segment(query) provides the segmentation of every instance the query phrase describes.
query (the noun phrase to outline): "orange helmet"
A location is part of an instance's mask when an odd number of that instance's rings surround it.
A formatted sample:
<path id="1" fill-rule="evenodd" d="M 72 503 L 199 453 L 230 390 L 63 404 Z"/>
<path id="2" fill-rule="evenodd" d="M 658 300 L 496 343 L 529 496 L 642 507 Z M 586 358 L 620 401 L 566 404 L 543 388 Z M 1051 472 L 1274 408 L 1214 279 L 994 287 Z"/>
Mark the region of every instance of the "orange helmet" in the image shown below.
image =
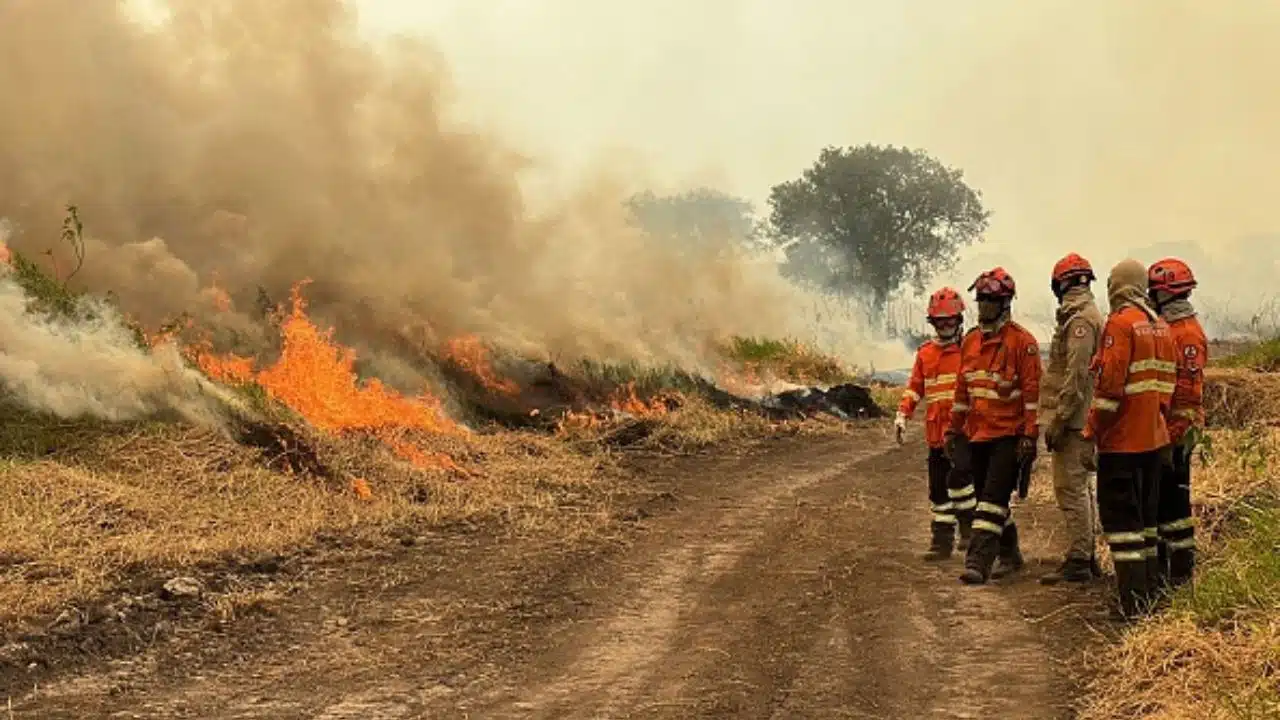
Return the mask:
<path id="1" fill-rule="evenodd" d="M 1151 291 L 1162 291 L 1175 295 L 1187 293 L 1198 285 L 1189 266 L 1183 261 L 1173 258 L 1165 258 L 1151 265 L 1148 271 L 1148 284 Z"/>
<path id="2" fill-rule="evenodd" d="M 1064 284 L 1068 281 L 1082 276 L 1090 281 L 1096 280 L 1095 274 L 1089 262 L 1081 256 L 1075 253 L 1070 253 L 1058 261 L 1053 268 L 1052 279 L 1055 283 Z"/>
<path id="3" fill-rule="evenodd" d="M 978 298 L 989 297 L 1008 299 L 1016 296 L 1016 287 L 1013 277 L 1002 267 L 997 267 L 979 275 L 969 289 L 975 291 Z"/>
<path id="4" fill-rule="evenodd" d="M 944 318 L 959 317 L 964 313 L 965 309 L 964 303 L 960 295 L 952 287 L 943 287 L 932 294 L 929 299 L 927 316 L 930 320 Z"/>

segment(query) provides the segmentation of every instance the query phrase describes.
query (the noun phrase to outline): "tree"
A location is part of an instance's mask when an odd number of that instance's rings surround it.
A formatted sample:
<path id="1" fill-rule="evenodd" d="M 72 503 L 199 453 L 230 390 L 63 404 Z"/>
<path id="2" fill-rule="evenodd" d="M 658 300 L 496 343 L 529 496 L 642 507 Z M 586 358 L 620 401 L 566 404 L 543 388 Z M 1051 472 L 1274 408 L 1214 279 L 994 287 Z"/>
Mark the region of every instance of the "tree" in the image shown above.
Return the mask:
<path id="1" fill-rule="evenodd" d="M 758 225 L 751 202 L 710 188 L 698 188 L 678 195 L 657 196 L 651 192 L 640 193 L 631 197 L 626 204 L 636 223 L 647 232 L 660 237 L 672 238 L 689 243 L 722 243 L 729 240 L 751 244 L 759 238 Z"/>
<path id="2" fill-rule="evenodd" d="M 798 179 L 774 186 L 769 194 L 771 239 L 784 249 L 787 259 L 784 268 L 790 276 L 814 282 L 840 293 L 866 293 L 879 313 L 891 295 L 908 282 L 918 293 L 937 271 L 954 263 L 961 248 L 979 240 L 988 223 L 989 213 L 982 205 L 981 194 L 964 183 L 961 170 L 949 168 L 921 150 L 867 144 L 851 148 L 824 147 L 815 163 Z"/>

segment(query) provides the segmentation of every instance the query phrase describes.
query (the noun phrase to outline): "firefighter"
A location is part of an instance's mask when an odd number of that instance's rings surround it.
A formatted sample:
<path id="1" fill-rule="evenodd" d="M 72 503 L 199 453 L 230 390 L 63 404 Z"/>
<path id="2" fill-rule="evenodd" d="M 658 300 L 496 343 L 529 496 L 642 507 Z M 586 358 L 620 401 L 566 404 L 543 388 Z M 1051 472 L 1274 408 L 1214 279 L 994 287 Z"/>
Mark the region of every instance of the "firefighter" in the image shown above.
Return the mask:
<path id="1" fill-rule="evenodd" d="M 972 483 L 964 473 L 955 468 L 944 451 L 944 433 L 950 421 L 957 374 L 960 364 L 960 342 L 963 326 L 964 303 L 958 292 L 948 286 L 935 292 L 929 299 L 927 317 L 937 337 L 925 342 L 917 352 L 909 382 L 901 400 L 896 417 L 897 439 L 901 444 L 906 423 L 922 400 L 925 404 L 925 437 L 929 450 L 927 462 L 929 498 L 932 514 L 930 547 L 923 558 L 930 562 L 951 558 L 954 544 L 961 549 L 967 547 L 976 500 Z M 959 543 L 954 542 L 959 528 Z"/>
<path id="2" fill-rule="evenodd" d="M 1090 286 L 1096 277 L 1090 263 L 1078 254 L 1070 253 L 1057 262 L 1051 274 L 1051 288 L 1059 303 L 1056 315 L 1056 329 L 1051 344 L 1048 364 L 1041 387 L 1039 418 L 1046 448 L 1052 455 L 1053 485 L 1058 505 L 1063 514 L 1068 545 L 1064 561 L 1057 571 L 1041 578 L 1042 583 L 1087 582 L 1102 575 L 1096 560 L 1096 536 L 1095 503 L 1090 474 L 1085 468 L 1084 456 L 1093 453 L 1093 445 L 1082 436 L 1092 392 L 1090 364 L 1099 343 L 1104 321 Z"/>
<path id="3" fill-rule="evenodd" d="M 1169 432 L 1173 447 L 1170 465 L 1163 469 L 1159 490 L 1158 525 L 1160 571 L 1174 588 L 1191 581 L 1195 559 L 1195 534 L 1190 502 L 1191 454 L 1204 425 L 1202 370 L 1208 362 L 1208 341 L 1188 297 L 1197 284 L 1188 264 L 1177 259 L 1166 257 L 1148 268 L 1149 296 L 1161 316 L 1170 326 L 1177 365 Z"/>
<path id="4" fill-rule="evenodd" d="M 1023 563 L 1016 526 L 1010 515 L 1010 500 L 1019 480 L 1020 468 L 1035 459 L 1038 432 L 1036 416 L 1041 368 L 1038 343 L 1032 334 L 1011 319 L 1011 305 L 1016 293 L 1015 281 L 1001 266 L 981 274 L 969 289 L 975 292 L 979 311 L 979 325 L 966 334 L 961 344 L 961 370 L 958 374 L 947 444 L 953 460 L 971 472 L 978 500 L 974 514 L 972 533 L 961 581 L 977 585 L 1021 568 Z"/>
<path id="5" fill-rule="evenodd" d="M 1085 433 L 1097 446 L 1097 493 L 1101 523 L 1115 564 L 1119 615 L 1130 619 L 1144 611 L 1153 598 L 1152 580 L 1157 573 L 1157 525 L 1158 487 L 1163 455 L 1170 446 L 1168 427 L 1176 367 L 1170 328 L 1148 302 L 1148 280 L 1146 267 L 1134 260 L 1125 260 L 1113 267 L 1108 280 L 1110 312 L 1103 330 L 1103 340 L 1091 366 L 1094 374 L 1093 396 Z"/>

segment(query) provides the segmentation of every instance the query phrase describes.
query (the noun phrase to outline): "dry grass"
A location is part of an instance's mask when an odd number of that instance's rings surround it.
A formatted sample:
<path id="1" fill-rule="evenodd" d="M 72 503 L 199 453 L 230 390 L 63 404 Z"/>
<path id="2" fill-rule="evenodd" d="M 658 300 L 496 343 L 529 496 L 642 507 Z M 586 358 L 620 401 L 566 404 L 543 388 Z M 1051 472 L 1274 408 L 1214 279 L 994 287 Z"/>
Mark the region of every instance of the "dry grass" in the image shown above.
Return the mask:
<path id="1" fill-rule="evenodd" d="M 1259 423 L 1276 423 L 1280 418 L 1280 374 L 1262 373 L 1247 369 L 1229 368 L 1208 368 L 1205 373 L 1206 382 L 1204 399 L 1207 421 L 1211 427 L 1240 428 Z"/>
<path id="2" fill-rule="evenodd" d="M 869 387 L 872 398 L 877 405 L 892 416 L 897 410 L 905 387 L 889 385 L 882 383 L 873 383 Z M 917 411 L 917 419 L 921 418 L 920 411 Z"/>
<path id="3" fill-rule="evenodd" d="M 92 424 L 61 424 L 20 416 L 0 441 L 8 459 L 0 465 L 0 627 L 69 602 L 91 597 L 142 572 L 175 571 L 200 563 L 285 552 L 312 541 L 318 534 L 376 532 L 398 524 L 431 524 L 499 516 L 521 531 L 554 521 L 560 534 L 603 522 L 605 512 L 589 501 L 604 476 L 606 458 L 577 453 L 549 438 L 517 433 L 453 440 L 451 449 L 467 475 L 436 468 L 423 469 L 396 458 L 385 446 L 369 440 L 335 439 L 322 444 L 320 456 L 337 473 L 335 481 L 323 481 L 266 470 L 259 454 L 213 432 L 171 425 L 103 426 Z M 349 487 L 357 472 L 366 480 L 372 496 L 364 500 Z"/>

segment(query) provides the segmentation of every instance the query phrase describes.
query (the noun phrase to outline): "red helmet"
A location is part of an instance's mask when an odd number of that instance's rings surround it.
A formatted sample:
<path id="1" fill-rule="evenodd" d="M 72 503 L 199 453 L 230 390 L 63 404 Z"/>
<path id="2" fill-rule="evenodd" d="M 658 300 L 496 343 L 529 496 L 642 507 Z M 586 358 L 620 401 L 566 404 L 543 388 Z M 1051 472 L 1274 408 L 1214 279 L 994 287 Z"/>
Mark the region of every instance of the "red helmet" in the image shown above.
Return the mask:
<path id="1" fill-rule="evenodd" d="M 1053 268 L 1052 279 L 1055 283 L 1064 284 L 1068 281 L 1082 276 L 1090 281 L 1096 280 L 1095 274 L 1089 262 L 1081 256 L 1075 253 L 1070 253 L 1058 261 Z"/>
<path id="2" fill-rule="evenodd" d="M 929 299 L 927 317 L 931 319 L 958 317 L 964 313 L 965 309 L 964 303 L 959 293 L 950 287 L 943 287 L 932 294 Z"/>
<path id="3" fill-rule="evenodd" d="M 997 267 L 979 275 L 969 289 L 979 297 L 1012 298 L 1016 296 L 1016 287 L 1013 277 L 1002 267 Z"/>
<path id="4" fill-rule="evenodd" d="M 1148 281 L 1149 289 L 1162 291 L 1175 295 L 1186 293 L 1196 287 L 1197 283 L 1189 266 L 1183 261 L 1173 258 L 1165 258 L 1151 265 L 1148 271 Z"/>

